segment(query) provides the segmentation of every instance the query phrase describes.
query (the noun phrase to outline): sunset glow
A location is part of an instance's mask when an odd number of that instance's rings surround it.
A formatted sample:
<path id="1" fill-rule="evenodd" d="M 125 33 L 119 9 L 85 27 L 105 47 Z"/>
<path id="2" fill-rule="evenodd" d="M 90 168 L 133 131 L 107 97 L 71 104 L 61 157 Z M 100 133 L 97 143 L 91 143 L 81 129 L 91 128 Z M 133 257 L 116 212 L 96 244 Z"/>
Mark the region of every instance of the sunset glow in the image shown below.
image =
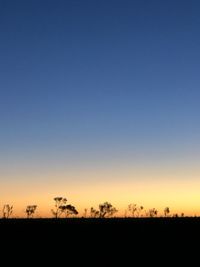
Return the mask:
<path id="1" fill-rule="evenodd" d="M 85 209 L 89 211 L 91 207 L 98 208 L 98 204 L 108 201 L 119 210 L 116 216 L 125 216 L 128 205 L 132 203 L 144 206 L 144 211 L 155 207 L 163 217 L 164 207 L 170 207 L 170 215 L 183 213 L 189 216 L 200 216 L 200 126 L 199 122 L 200 108 L 200 75 L 200 51 L 199 47 L 200 35 L 200 4 L 191 2 L 189 6 L 183 1 L 180 8 L 179 1 L 88 1 L 21 1 L 4 1 L 0 5 L 0 156 L 0 209 L 6 203 L 14 206 L 13 217 L 25 217 L 26 205 L 37 204 L 36 217 L 52 217 L 51 210 L 54 205 L 53 198 L 59 196 L 66 197 L 69 203 L 75 206 L 82 217 Z"/>

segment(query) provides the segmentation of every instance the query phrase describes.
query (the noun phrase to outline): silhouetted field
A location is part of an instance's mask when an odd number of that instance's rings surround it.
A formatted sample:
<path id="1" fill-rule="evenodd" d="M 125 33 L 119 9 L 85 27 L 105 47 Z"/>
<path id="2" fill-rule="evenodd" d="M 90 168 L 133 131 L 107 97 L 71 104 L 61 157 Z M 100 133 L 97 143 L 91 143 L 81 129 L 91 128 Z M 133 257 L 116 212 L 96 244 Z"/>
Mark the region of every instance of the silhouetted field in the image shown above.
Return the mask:
<path id="1" fill-rule="evenodd" d="M 186 238 L 193 238 L 193 235 L 200 237 L 200 217 L 185 217 L 183 218 L 111 218 L 107 219 L 93 218 L 78 218 L 56 219 L 0 219 L 0 231 L 1 237 L 6 237 L 10 235 L 14 237 L 27 240 L 31 239 L 46 240 L 51 240 L 54 238 L 67 238 L 72 241 L 77 238 L 90 239 L 94 241 L 97 240 L 126 240 L 130 239 L 145 240 L 147 241 L 152 239 L 165 240 L 169 238 L 183 240 Z"/>
<path id="2" fill-rule="evenodd" d="M 189 256 L 189 249 L 192 250 L 193 257 L 195 257 L 195 245 L 197 242 L 197 250 L 200 237 L 200 218 L 186 218 L 127 218 L 94 219 L 86 218 L 50 219 L 0 219 L 0 235 L 4 250 L 9 252 L 17 249 L 20 256 L 29 255 L 32 261 L 36 261 L 39 257 L 46 261 L 50 262 L 58 257 L 56 261 L 60 261 L 67 257 L 71 258 L 75 261 L 79 260 L 84 261 L 89 261 L 92 266 L 99 266 L 95 261 L 101 262 L 101 266 L 115 266 L 107 262 L 118 262 L 118 259 L 126 261 L 130 259 L 134 261 L 140 260 L 141 262 L 147 261 L 152 262 L 157 261 L 158 255 L 163 257 L 164 262 L 172 262 L 172 256 L 182 260 Z M 94 265 L 92 258 L 95 259 Z"/>

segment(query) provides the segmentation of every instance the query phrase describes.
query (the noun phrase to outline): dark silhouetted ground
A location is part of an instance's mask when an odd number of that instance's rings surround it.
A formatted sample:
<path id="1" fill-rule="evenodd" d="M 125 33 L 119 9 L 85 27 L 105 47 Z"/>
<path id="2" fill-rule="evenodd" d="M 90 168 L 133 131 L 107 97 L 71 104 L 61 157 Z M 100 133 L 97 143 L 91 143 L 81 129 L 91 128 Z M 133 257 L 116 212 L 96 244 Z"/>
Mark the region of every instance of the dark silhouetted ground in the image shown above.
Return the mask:
<path id="1" fill-rule="evenodd" d="M 188 250 L 192 248 L 194 253 L 191 259 L 195 257 L 195 247 L 199 251 L 200 233 L 200 218 L 157 218 L 121 219 L 117 218 L 111 219 L 80 219 L 18 219 L 0 220 L 0 239 L 4 249 L 17 249 L 22 252 L 21 256 L 30 252 L 32 259 L 33 259 L 42 253 L 49 262 L 52 256 L 52 261 L 56 256 L 59 261 L 64 257 L 72 257 L 73 260 L 90 261 L 95 255 L 97 262 L 102 262 L 106 259 L 112 260 L 116 262 L 119 258 L 126 260 L 130 258 L 134 261 L 138 260 L 142 261 L 147 260 L 150 262 L 158 261 L 158 254 L 165 261 L 173 261 L 172 257 L 176 256 L 182 260 L 188 256 Z M 100 266 L 114 266 L 104 263 Z M 99 266 L 96 262 L 93 266 Z"/>

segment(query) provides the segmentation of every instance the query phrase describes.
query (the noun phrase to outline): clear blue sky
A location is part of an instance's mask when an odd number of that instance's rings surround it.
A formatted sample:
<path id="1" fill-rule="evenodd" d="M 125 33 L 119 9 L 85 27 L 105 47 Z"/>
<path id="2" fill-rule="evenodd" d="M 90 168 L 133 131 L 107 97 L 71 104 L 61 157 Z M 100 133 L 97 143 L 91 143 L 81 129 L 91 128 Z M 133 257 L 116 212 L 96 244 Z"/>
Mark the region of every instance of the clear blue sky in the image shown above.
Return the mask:
<path id="1" fill-rule="evenodd" d="M 0 124 L 1 170 L 20 169 L 24 166 L 44 169 L 67 166 L 73 168 L 83 166 L 101 168 L 110 164 L 144 164 L 150 161 L 154 165 L 161 164 L 177 164 L 186 166 L 200 159 L 199 146 L 200 126 L 199 122 L 200 108 L 200 2 L 196 0 L 181 1 L 139 0 L 131 1 L 127 0 L 75 1 L 53 0 L 6 1 L 0 0 Z"/>

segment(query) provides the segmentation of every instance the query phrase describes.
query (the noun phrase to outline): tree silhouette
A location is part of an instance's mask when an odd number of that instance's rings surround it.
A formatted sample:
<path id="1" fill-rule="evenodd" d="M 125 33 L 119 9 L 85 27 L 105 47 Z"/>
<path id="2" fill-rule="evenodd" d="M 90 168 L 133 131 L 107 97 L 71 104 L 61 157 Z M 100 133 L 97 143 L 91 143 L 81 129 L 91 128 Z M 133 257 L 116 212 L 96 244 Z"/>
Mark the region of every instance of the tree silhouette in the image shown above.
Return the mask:
<path id="1" fill-rule="evenodd" d="M 25 211 L 27 215 L 27 218 L 33 217 L 36 210 L 37 209 L 37 205 L 29 205 L 26 207 L 26 211 Z"/>
<path id="2" fill-rule="evenodd" d="M 99 205 L 99 210 L 97 210 L 92 207 L 91 206 L 90 213 L 90 217 L 95 218 L 99 218 L 97 217 L 101 218 L 110 217 L 116 213 L 117 211 L 117 209 L 116 208 L 112 206 L 112 204 L 108 202 L 104 202 L 104 203 Z"/>
<path id="3" fill-rule="evenodd" d="M 56 219 L 60 217 L 63 212 L 62 206 L 64 206 L 66 204 L 67 200 L 66 198 L 60 197 L 56 197 L 54 198 L 55 204 L 55 209 L 52 209 L 51 211 L 54 216 Z"/>
<path id="4" fill-rule="evenodd" d="M 67 216 L 65 217 L 69 217 L 71 215 L 77 215 L 78 213 L 78 212 L 74 206 L 70 205 L 63 205 L 59 207 L 61 211 L 61 213 L 63 213 Z"/>
<path id="5" fill-rule="evenodd" d="M 164 210 L 164 216 L 167 217 L 170 212 L 169 206 L 168 208 L 167 206 Z"/>
<path id="6" fill-rule="evenodd" d="M 6 219 L 10 218 L 10 217 L 13 212 L 13 206 L 11 206 L 8 204 L 7 204 L 3 206 L 3 218 Z"/>
<path id="7" fill-rule="evenodd" d="M 117 209 L 116 208 L 112 206 L 112 204 L 108 202 L 104 202 L 104 203 L 99 205 L 99 217 L 101 218 L 110 217 L 117 212 Z"/>

